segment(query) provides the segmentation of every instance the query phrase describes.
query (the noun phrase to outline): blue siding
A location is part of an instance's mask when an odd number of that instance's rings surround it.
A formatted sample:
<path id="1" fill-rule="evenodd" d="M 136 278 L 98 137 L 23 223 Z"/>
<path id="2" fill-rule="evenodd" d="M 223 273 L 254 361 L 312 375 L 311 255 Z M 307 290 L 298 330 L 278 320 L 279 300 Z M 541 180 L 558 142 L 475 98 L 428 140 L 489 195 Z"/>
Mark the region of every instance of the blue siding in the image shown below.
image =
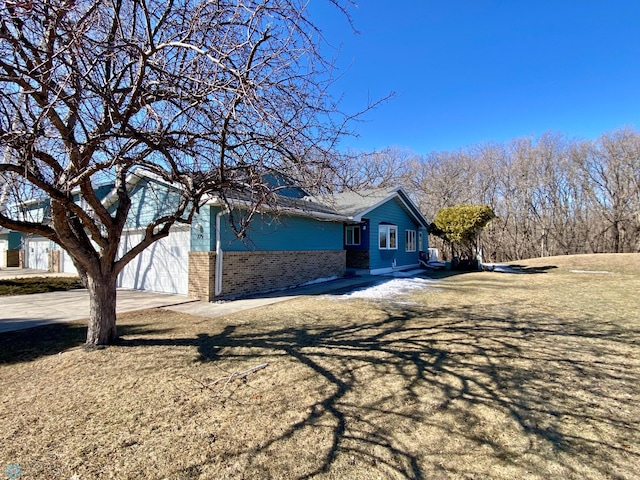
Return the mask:
<path id="1" fill-rule="evenodd" d="M 98 199 L 102 200 L 112 191 L 116 184 L 112 183 L 108 183 L 106 184 L 98 185 L 94 187 L 95 192 Z"/>
<path id="2" fill-rule="evenodd" d="M 208 205 L 201 207 L 199 212 L 194 215 L 191 230 L 191 250 L 196 251 L 209 251 L 215 249 L 215 214 L 212 214 L 212 208 Z"/>
<path id="3" fill-rule="evenodd" d="M 22 232 L 12 231 L 8 233 L 8 250 L 16 250 L 21 248 L 22 238 Z"/>
<path id="4" fill-rule="evenodd" d="M 278 251 L 289 250 L 293 251 L 312 250 L 343 250 L 343 226 L 341 222 L 321 221 L 305 217 L 281 215 L 277 217 L 265 214 L 253 217 L 245 238 L 241 239 L 236 238 L 229 224 L 229 217 L 227 213 L 221 217 L 221 246 L 224 251 Z M 215 217 L 220 208 L 211 208 L 211 236 L 212 243 L 211 250 L 215 249 Z"/>
<path id="5" fill-rule="evenodd" d="M 22 243 L 22 233 L 17 231 L 8 231 L 0 235 L 0 239 L 7 240 L 7 250 L 16 250 L 22 248 L 21 241 Z"/>
<path id="6" fill-rule="evenodd" d="M 132 205 L 129 213 L 129 217 L 127 221 L 126 228 L 145 228 L 150 222 L 166 213 L 172 212 L 180 200 L 180 195 L 177 190 L 164 184 L 153 182 L 146 180 L 141 180 L 136 185 L 131 194 Z"/>
<path id="7" fill-rule="evenodd" d="M 370 269 L 375 270 L 388 268 L 392 268 L 394 259 L 396 263 L 396 267 L 415 265 L 419 264 L 418 239 L 418 232 L 420 227 L 406 211 L 398 199 L 393 199 L 375 209 L 368 214 L 369 224 L 368 233 L 370 245 Z M 378 240 L 379 224 L 392 224 L 398 226 L 397 231 L 398 237 L 396 250 L 380 250 Z M 416 252 L 406 252 L 406 230 L 412 230 L 416 231 Z"/>
<path id="8" fill-rule="evenodd" d="M 26 205 L 14 205 L 10 207 L 10 212 L 12 217 L 22 221 L 35 222 L 42 222 L 46 217 L 50 216 L 50 206 L 48 200 L 39 200 Z"/>
<path id="9" fill-rule="evenodd" d="M 94 185 L 93 187 L 97 198 L 102 201 L 108 194 L 112 192 L 115 187 L 115 183 L 104 183 L 106 184 Z M 73 194 L 73 199 L 75 203 L 79 203 L 81 201 L 81 197 L 80 193 Z"/>
<path id="10" fill-rule="evenodd" d="M 259 215 L 253 218 L 245 237 L 241 239 L 236 238 L 229 224 L 229 213 L 221 216 L 221 242 L 223 250 L 232 251 L 333 250 L 343 250 L 343 226 L 341 222 L 327 222 L 299 216 L 287 216 Z M 155 218 L 169 211 L 180 200 L 178 191 L 168 186 L 150 181 L 142 180 L 136 186 L 131 195 L 132 205 L 126 227 L 130 229 L 142 228 Z M 190 243 L 187 247 L 194 251 L 214 251 L 216 246 L 216 216 L 222 208 L 204 205 L 194 217 L 191 228 Z M 235 215 L 242 215 L 242 211 L 234 211 Z"/>

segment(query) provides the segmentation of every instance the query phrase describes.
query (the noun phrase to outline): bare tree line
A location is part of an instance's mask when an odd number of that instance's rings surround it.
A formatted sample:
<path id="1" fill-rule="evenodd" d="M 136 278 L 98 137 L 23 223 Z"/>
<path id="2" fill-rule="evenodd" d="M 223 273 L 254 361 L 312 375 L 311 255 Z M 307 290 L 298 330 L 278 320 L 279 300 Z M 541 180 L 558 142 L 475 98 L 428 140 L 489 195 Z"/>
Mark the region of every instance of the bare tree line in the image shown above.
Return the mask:
<path id="1" fill-rule="evenodd" d="M 610 252 L 640 252 L 640 132 L 626 128 L 604 134 L 595 140 L 573 140 L 556 133 L 547 133 L 538 138 L 519 138 L 504 144 L 494 143 L 468 147 L 452 152 L 433 152 L 422 156 L 396 148 L 357 157 L 351 163 L 343 179 L 347 187 L 380 186 L 402 184 L 411 190 L 427 218 L 434 218 L 439 209 L 462 204 L 488 204 L 498 216 L 483 233 L 481 238 L 485 261 L 507 261 L 542 256 Z M 439 239 L 430 238 L 432 246 L 440 246 Z"/>

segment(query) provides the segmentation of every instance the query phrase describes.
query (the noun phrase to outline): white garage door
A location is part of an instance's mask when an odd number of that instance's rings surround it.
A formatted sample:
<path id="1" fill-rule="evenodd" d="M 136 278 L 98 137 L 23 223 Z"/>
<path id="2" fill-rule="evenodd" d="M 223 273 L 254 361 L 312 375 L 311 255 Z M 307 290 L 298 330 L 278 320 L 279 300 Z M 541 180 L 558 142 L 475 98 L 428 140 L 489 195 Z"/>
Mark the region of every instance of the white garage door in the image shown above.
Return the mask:
<path id="1" fill-rule="evenodd" d="M 77 274 L 77 270 L 72 260 L 70 255 L 62 248 L 60 252 L 61 258 L 61 267 L 62 267 L 61 271 L 66 273 L 70 273 Z"/>
<path id="2" fill-rule="evenodd" d="M 0 268 L 5 268 L 6 266 L 6 259 L 8 247 L 8 240 L 4 239 L 0 239 Z"/>
<path id="3" fill-rule="evenodd" d="M 31 269 L 44 270 L 48 270 L 49 266 L 49 252 L 50 242 L 48 239 L 40 238 L 31 238 L 26 240 L 27 260 L 27 267 Z"/>
<path id="4" fill-rule="evenodd" d="M 188 254 L 190 247 L 190 231 L 186 230 L 172 230 L 169 236 L 156 242 L 147 248 L 127 265 L 118 277 L 118 287 L 186 295 L 188 291 Z M 143 236 L 143 232 L 124 232 L 121 242 L 121 251 L 127 250 L 138 243 Z"/>

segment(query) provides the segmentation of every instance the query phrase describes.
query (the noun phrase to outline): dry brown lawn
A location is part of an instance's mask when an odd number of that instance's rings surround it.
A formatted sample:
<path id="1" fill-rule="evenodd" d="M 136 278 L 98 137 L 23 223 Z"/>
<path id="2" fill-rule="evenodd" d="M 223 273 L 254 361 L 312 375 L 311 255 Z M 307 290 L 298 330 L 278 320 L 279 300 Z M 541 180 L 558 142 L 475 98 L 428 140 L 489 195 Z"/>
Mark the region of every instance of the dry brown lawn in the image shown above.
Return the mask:
<path id="1" fill-rule="evenodd" d="M 302 298 L 214 320 L 154 309 L 120 316 L 120 344 L 90 353 L 81 349 L 85 325 L 48 326 L 26 332 L 0 335 L 0 474 L 9 465 L 19 464 L 23 479 L 434 479 L 631 479 L 640 476 L 640 254 L 545 258 L 521 263 L 526 274 L 483 272 L 444 276 L 437 285 L 399 297 L 378 301 L 323 296 Z M 213 381 L 265 362 L 270 365 L 244 378 L 210 385 Z"/>
<path id="2" fill-rule="evenodd" d="M 27 277 L 29 278 L 0 279 L 0 296 L 21 295 L 59 291 L 65 291 L 75 289 L 83 288 L 78 277 Z"/>

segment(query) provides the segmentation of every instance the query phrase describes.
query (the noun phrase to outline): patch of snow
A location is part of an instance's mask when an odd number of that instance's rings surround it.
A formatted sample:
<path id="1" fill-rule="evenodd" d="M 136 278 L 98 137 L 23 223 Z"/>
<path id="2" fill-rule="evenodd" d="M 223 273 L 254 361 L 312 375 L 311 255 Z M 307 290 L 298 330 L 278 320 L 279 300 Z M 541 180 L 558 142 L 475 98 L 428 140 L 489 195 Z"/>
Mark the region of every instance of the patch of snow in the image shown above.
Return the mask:
<path id="1" fill-rule="evenodd" d="M 503 273 L 527 273 L 520 268 L 514 267 L 511 265 L 505 264 L 483 263 L 482 266 L 483 270 L 487 271 Z"/>
<path id="2" fill-rule="evenodd" d="M 571 273 L 586 274 L 610 274 L 613 272 L 605 271 L 599 271 L 579 270 L 570 270 Z"/>
<path id="3" fill-rule="evenodd" d="M 394 279 L 362 289 L 360 289 L 338 297 L 348 299 L 353 298 L 387 300 L 408 292 L 412 290 L 428 288 L 434 285 L 438 281 L 424 278 L 394 278 Z"/>

